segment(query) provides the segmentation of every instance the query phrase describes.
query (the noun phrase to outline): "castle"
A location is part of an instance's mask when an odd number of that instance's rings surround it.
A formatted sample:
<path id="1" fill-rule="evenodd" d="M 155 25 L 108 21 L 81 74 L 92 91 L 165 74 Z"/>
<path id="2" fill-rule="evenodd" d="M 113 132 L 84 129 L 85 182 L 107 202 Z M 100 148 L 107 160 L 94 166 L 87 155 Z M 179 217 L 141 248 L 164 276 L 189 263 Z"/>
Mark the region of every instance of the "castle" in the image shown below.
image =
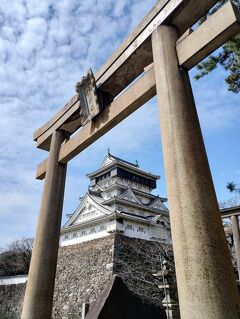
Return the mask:
<path id="1" fill-rule="evenodd" d="M 114 232 L 120 233 L 126 236 L 148 240 L 157 240 L 166 244 L 171 244 L 169 215 L 168 210 L 164 204 L 167 198 L 162 198 L 151 193 L 156 187 L 156 182 L 160 177 L 151 173 L 141 170 L 138 164 L 131 163 L 112 155 L 109 151 L 99 169 L 87 175 L 90 180 L 90 186 L 88 192 L 82 197 L 79 205 L 74 213 L 68 215 L 69 219 L 62 228 L 60 239 L 60 246 L 64 246 L 71 245 L 107 236 Z"/>

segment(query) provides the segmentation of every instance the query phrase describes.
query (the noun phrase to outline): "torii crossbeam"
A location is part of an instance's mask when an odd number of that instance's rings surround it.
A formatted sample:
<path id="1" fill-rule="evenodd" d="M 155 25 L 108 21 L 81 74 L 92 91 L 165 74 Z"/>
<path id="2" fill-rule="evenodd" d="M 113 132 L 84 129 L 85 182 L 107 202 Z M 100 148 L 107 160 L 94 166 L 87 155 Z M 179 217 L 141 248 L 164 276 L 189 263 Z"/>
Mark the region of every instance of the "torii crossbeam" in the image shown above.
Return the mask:
<path id="1" fill-rule="evenodd" d="M 49 158 L 39 165 L 37 171 L 37 178 L 45 180 L 42 201 L 22 313 L 22 319 L 51 319 L 52 304 L 64 192 L 67 162 L 157 94 L 160 114 L 160 122 L 165 170 L 169 203 L 171 226 L 181 315 L 182 319 L 233 319 L 240 318 L 240 303 L 224 233 L 212 179 L 187 71 L 240 31 L 240 15 L 238 9 L 230 1 L 194 30 L 190 29 L 217 1 L 213 0 L 160 0 L 143 20 L 95 75 L 90 73 L 76 86 L 77 94 L 47 123 L 34 133 L 34 139 L 37 143 L 37 147 L 49 151 Z"/>

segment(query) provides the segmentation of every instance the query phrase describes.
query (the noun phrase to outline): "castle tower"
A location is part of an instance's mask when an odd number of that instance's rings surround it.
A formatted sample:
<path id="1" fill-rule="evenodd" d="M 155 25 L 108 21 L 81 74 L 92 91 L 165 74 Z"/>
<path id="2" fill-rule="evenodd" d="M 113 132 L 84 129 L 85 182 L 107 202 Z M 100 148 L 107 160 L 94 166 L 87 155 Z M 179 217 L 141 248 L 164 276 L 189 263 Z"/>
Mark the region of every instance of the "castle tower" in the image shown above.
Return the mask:
<path id="1" fill-rule="evenodd" d="M 108 236 L 112 233 L 120 233 L 125 236 L 134 238 L 138 238 L 152 241 L 157 240 L 166 244 L 171 244 L 169 218 L 168 210 L 164 204 L 167 198 L 162 198 L 151 193 L 156 187 L 156 182 L 160 177 L 142 170 L 137 163 L 131 163 L 112 155 L 109 151 L 99 169 L 87 175 L 90 180 L 90 184 L 88 192 L 81 199 L 79 206 L 73 214 L 69 214 L 69 219 L 62 229 L 60 240 L 60 246 L 65 246 L 72 245 L 83 242 Z"/>

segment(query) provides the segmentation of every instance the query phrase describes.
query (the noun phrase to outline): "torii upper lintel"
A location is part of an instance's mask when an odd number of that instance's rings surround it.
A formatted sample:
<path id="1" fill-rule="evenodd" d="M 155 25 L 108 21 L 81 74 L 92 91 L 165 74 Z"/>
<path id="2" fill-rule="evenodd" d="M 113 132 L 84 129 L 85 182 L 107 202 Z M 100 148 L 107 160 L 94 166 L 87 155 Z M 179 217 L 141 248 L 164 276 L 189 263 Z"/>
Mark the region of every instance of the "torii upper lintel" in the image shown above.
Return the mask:
<path id="1" fill-rule="evenodd" d="M 217 0 L 208 0 L 202 1 L 188 0 L 160 0 L 153 8 L 150 12 L 115 52 L 112 56 L 100 69 L 95 75 L 96 83 L 98 88 L 114 97 L 124 89 L 143 71 L 146 66 L 153 62 L 151 43 L 151 35 L 154 29 L 159 25 L 163 23 L 171 23 L 175 25 L 181 30 L 182 35 L 187 28 L 194 24 L 207 10 L 217 2 Z M 56 121 L 68 112 L 68 117 L 72 116 L 72 112 L 69 111 L 69 108 L 76 105 L 76 95 L 66 105 L 63 109 L 56 114 L 50 121 L 34 133 L 34 138 L 37 142 L 39 147 L 45 149 L 49 150 L 50 144 L 49 139 L 47 144 L 41 139 L 41 135 L 54 125 Z M 41 141 L 38 143 L 38 138 Z"/>

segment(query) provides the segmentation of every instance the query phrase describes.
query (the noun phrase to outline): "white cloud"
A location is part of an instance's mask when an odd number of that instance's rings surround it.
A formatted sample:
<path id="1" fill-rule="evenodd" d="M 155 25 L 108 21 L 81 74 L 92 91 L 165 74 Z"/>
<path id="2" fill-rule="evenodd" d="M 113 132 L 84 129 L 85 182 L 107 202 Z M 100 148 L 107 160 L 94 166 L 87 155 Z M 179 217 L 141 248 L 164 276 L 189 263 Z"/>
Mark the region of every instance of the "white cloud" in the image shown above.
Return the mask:
<path id="1" fill-rule="evenodd" d="M 236 94 L 230 93 L 227 91 L 227 87 L 224 81 L 226 75 L 224 71 L 219 68 L 218 72 L 214 72 L 209 76 L 205 77 L 198 81 L 192 80 L 193 89 L 197 107 L 200 120 L 203 129 L 209 134 L 216 133 L 220 130 L 231 127 L 231 126 L 238 125 L 240 116 L 239 100 L 239 96 Z M 195 72 L 194 70 L 191 74 L 193 75 Z"/>
<path id="2" fill-rule="evenodd" d="M 74 85 L 90 67 L 94 70 L 98 69 L 113 52 L 122 40 L 151 8 L 155 1 L 135 0 L 90 0 L 86 1 L 74 0 L 55 1 L 51 0 L 1 0 L 0 12 L 0 97 L 1 101 L 0 116 L 1 133 L 0 138 L 1 151 L 0 164 L 0 204 L 1 244 L 15 238 L 33 233 L 40 202 L 43 183 L 34 180 L 36 166 L 46 157 L 48 153 L 36 149 L 32 139 L 32 132 L 46 122 L 74 93 Z M 73 210 L 76 205 L 76 198 L 86 189 L 87 181 L 83 175 L 96 166 L 101 160 L 108 147 L 121 156 L 135 160 L 138 154 L 153 161 L 155 148 L 160 149 L 160 138 L 158 114 L 156 102 L 152 101 L 149 105 L 145 106 L 83 153 L 69 165 L 65 206 L 65 211 Z M 212 126 L 213 114 L 217 124 L 230 121 L 239 114 L 235 108 L 231 109 L 231 101 L 224 111 L 220 115 L 218 101 L 223 99 L 225 93 L 216 93 L 218 89 L 214 86 L 214 96 L 212 90 L 200 85 L 202 92 L 196 93 L 203 106 L 200 116 L 204 125 Z M 216 100 L 215 104 L 210 104 L 211 100 Z M 152 163 L 153 170 L 156 165 Z"/>
<path id="3" fill-rule="evenodd" d="M 29 17 L 44 17 L 44 18 L 48 16 L 49 8 L 50 4 L 51 6 L 52 1 L 43 1 L 33 0 L 30 0 L 26 1 L 26 7 L 27 13 Z"/>
<path id="4" fill-rule="evenodd" d="M 0 8 L 0 87 L 1 111 L 0 121 L 1 129 L 0 142 L 1 146 L 0 171 L 0 218 L 2 239 L 1 244 L 11 239 L 24 235 L 24 232 L 33 231 L 37 216 L 43 183 L 38 181 L 34 180 L 35 170 L 38 163 L 48 155 L 44 152 L 36 150 L 32 138 L 32 133 L 52 116 L 74 93 L 74 83 L 79 81 L 84 72 L 91 67 L 96 70 L 112 53 L 120 42 L 122 37 L 127 35 L 130 26 L 133 22 L 131 11 L 132 6 L 137 2 L 141 8 L 141 12 L 146 11 L 151 7 L 153 0 L 147 3 L 143 0 L 130 2 L 125 0 L 118 1 L 110 0 L 99 1 L 95 0 L 83 1 L 64 0 L 60 1 L 45 0 L 41 1 L 31 0 L 2 0 Z M 67 187 L 73 191 L 67 191 L 65 210 L 72 209 L 71 203 L 76 196 L 77 189 L 80 181 L 87 183 L 86 177 L 76 176 L 77 165 L 72 164 L 73 171 L 69 170 Z M 110 143 L 117 135 L 107 135 L 104 143 Z M 9 217 L 18 227 L 12 225 L 12 234 L 9 234 Z M 122 135 L 122 140 L 126 145 L 127 139 L 127 134 Z M 99 159 L 103 149 L 100 142 L 99 146 Z M 129 147 L 137 147 L 138 142 L 134 141 Z"/>
<path id="5" fill-rule="evenodd" d="M 36 18 L 29 19 L 26 24 L 26 28 L 24 33 L 21 35 L 19 40 L 17 44 L 17 51 L 16 53 L 21 57 L 19 58 L 28 59 L 33 58 L 36 56 L 36 52 L 39 52 L 42 48 L 44 44 L 46 37 L 47 25 L 44 19 L 39 17 L 34 17 Z"/>

